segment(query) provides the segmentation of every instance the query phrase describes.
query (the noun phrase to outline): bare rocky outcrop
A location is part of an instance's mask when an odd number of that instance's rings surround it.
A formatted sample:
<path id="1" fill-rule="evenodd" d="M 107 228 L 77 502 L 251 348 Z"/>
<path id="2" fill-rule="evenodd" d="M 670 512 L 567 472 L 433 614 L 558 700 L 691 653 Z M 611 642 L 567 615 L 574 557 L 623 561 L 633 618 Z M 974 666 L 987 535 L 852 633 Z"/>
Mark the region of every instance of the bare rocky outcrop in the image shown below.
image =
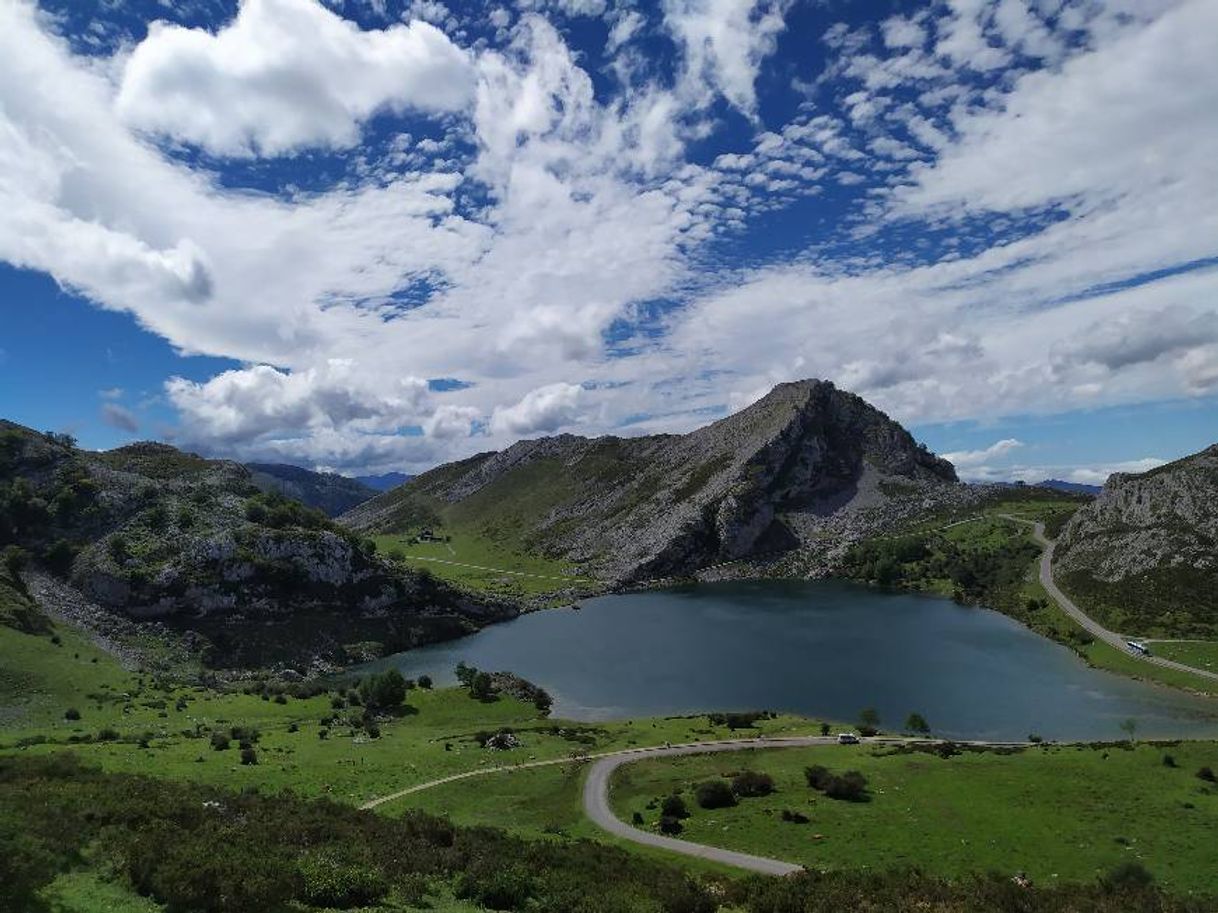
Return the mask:
<path id="1" fill-rule="evenodd" d="M 513 535 L 532 549 L 575 562 L 588 571 L 622 584 L 690 573 L 714 564 L 811 548 L 824 527 L 850 516 L 868 529 L 893 517 L 914 515 L 945 501 L 967 497 L 950 464 L 919 445 L 906 430 L 860 398 L 823 381 L 809 380 L 779 385 L 758 402 L 736 414 L 685 435 L 590 439 L 567 435 L 520 442 L 507 449 L 438 468 L 343 515 L 340 521 L 360 531 L 398 530 L 457 519 L 490 535 Z"/>
<path id="2" fill-rule="evenodd" d="M 1199 453 L 1142 474 L 1113 474 L 1097 498 L 1075 514 L 1062 532 L 1056 553 L 1057 560 L 1064 571 L 1085 571 L 1101 580 L 1113 582 L 1166 567 L 1218 569 L 1218 444 Z"/>

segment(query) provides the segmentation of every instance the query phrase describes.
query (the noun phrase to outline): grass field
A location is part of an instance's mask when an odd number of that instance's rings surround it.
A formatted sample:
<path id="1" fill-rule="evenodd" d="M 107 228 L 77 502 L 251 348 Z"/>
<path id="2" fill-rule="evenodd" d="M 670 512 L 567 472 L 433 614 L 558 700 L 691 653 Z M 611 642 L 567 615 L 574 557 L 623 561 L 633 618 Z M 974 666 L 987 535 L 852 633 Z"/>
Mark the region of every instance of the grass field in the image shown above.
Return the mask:
<path id="1" fill-rule="evenodd" d="M 540 556 L 471 534 L 444 530 L 450 541 L 434 541 L 416 542 L 414 534 L 388 534 L 374 537 L 379 553 L 392 556 L 400 554 L 403 561 L 414 567 L 425 568 L 436 576 L 468 589 L 507 596 L 534 597 L 595 588 L 595 579 L 579 576 L 574 568 L 565 563 Z"/>
<path id="2" fill-rule="evenodd" d="M 1151 641 L 1151 648 L 1156 655 L 1192 666 L 1218 672 L 1218 641 L 1209 641 L 1191 640 L 1189 641 Z"/>
<path id="3" fill-rule="evenodd" d="M 1053 747 L 1006 755 L 991 753 L 965 754 L 945 759 L 925 752 L 879 756 L 879 749 L 836 746 L 647 760 L 618 769 L 611 799 L 618 815 L 627 821 L 637 811 L 651 827 L 658 820 L 658 800 L 673 793 L 682 794 L 691 813 L 681 836 L 700 842 L 779 858 L 821 869 L 879 869 L 911 866 L 949 878 L 977 871 L 1026 872 L 1037 882 L 1086 881 L 1126 860 L 1140 861 L 1162 882 L 1182 891 L 1213 891 L 1215 880 L 1213 848 L 1218 837 L 1218 788 L 1194 776 L 1200 765 L 1218 766 L 1218 746 L 1212 743 L 1184 743 L 1168 747 Z M 769 797 L 742 799 L 736 807 L 711 811 L 698 808 L 691 791 L 695 784 L 748 768 L 771 774 L 778 789 Z M 857 769 L 868 778 L 869 802 L 835 801 L 806 786 L 803 770 L 818 763 L 836 772 Z M 782 821 L 782 810 L 799 811 L 811 820 L 803 824 Z M 1179 766 L 1164 766 L 1166 754 Z"/>

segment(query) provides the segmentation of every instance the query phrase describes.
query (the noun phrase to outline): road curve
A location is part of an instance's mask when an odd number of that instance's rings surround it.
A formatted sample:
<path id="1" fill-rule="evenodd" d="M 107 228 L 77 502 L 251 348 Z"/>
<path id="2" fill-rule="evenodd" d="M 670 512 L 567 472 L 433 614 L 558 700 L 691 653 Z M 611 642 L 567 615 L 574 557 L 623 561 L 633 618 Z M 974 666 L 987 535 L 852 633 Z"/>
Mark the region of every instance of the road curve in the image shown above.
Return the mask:
<path id="1" fill-rule="evenodd" d="M 1096 638 L 1105 642 L 1131 657 L 1160 667 L 1193 674 L 1218 681 L 1218 672 L 1201 669 L 1154 655 L 1145 655 L 1130 651 L 1127 644 L 1127 638 L 1106 628 L 1085 613 L 1067 596 L 1062 592 L 1053 579 L 1052 564 L 1056 541 L 1046 538 L 1044 524 L 1011 515 L 1002 514 L 1005 519 L 1033 526 L 1033 536 L 1042 547 L 1039 569 L 1039 580 L 1043 587 L 1065 612 Z"/>
<path id="2" fill-rule="evenodd" d="M 614 771 L 624 764 L 651 757 L 667 757 L 728 751 L 790 747 L 802 747 L 831 744 L 836 740 L 830 737 L 807 736 L 782 738 L 735 740 L 633 750 L 602 757 L 595 761 L 585 780 L 583 795 L 584 810 L 590 819 L 605 831 L 638 844 L 668 850 L 765 874 L 783 876 L 802 871 L 802 866 L 783 861 L 700 844 L 638 829 L 623 822 L 614 815 L 609 804 L 609 782 Z"/>

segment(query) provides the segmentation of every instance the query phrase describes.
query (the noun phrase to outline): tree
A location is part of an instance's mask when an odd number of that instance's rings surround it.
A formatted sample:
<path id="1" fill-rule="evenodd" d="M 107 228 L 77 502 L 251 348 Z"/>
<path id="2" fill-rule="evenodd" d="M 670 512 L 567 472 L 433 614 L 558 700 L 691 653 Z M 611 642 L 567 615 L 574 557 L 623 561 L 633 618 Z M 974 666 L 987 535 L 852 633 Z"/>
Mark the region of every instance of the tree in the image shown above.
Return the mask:
<path id="1" fill-rule="evenodd" d="M 470 697 L 482 701 L 488 701 L 494 698 L 494 690 L 491 677 L 488 673 L 482 672 L 477 672 L 470 681 L 469 688 Z"/>
<path id="2" fill-rule="evenodd" d="M 5 571 L 14 583 L 20 584 L 20 575 L 27 565 L 29 556 L 26 550 L 16 545 L 7 545 L 0 554 Z"/>
<path id="3" fill-rule="evenodd" d="M 929 734 L 930 730 L 930 726 L 924 717 L 919 713 L 915 712 L 911 712 L 907 718 L 905 725 L 906 730 L 913 733 L 923 735 Z"/>
<path id="4" fill-rule="evenodd" d="M 65 719 L 71 721 L 76 721 L 81 719 L 81 715 L 78 709 L 74 707 L 70 707 L 65 712 Z"/>
<path id="5" fill-rule="evenodd" d="M 662 816 L 669 817 L 676 819 L 683 819 L 689 817 L 689 813 L 684 801 L 680 796 L 673 794 L 664 798 L 661 803 L 661 812 Z"/>
<path id="6" fill-rule="evenodd" d="M 1136 719 L 1129 718 L 1121 722 L 1120 727 L 1123 732 L 1125 732 L 1131 742 L 1133 741 L 1138 725 Z"/>
<path id="7" fill-rule="evenodd" d="M 246 747 L 241 749 L 240 758 L 242 765 L 255 765 L 258 763 L 256 753 L 252 747 Z"/>
<path id="8" fill-rule="evenodd" d="M 423 674 L 418 677 L 417 682 L 418 687 L 424 690 L 428 690 L 432 688 L 433 684 L 433 680 L 429 675 Z"/>
<path id="9" fill-rule="evenodd" d="M 705 809 L 721 808 L 734 806 L 737 802 L 736 797 L 729 783 L 723 780 L 711 780 L 698 784 L 695 788 L 695 797 L 699 806 Z"/>
<path id="10" fill-rule="evenodd" d="M 880 719 L 878 711 L 875 708 L 869 707 L 860 712 L 860 734 L 867 736 L 875 735 L 878 730 Z"/>
<path id="11" fill-rule="evenodd" d="M 553 700 L 550 694 L 543 689 L 537 688 L 533 696 L 533 702 L 536 709 L 544 716 L 548 716 L 552 708 Z"/>
<path id="12" fill-rule="evenodd" d="M 382 673 L 372 675 L 362 680 L 359 689 L 361 699 L 366 706 L 375 709 L 390 709 L 398 707 L 403 703 L 407 691 L 405 679 L 397 669 L 389 669 Z"/>
<path id="13" fill-rule="evenodd" d="M 477 668 L 467 664 L 463 661 L 459 661 L 455 668 L 455 674 L 460 684 L 465 687 L 470 687 L 474 677 L 480 672 Z"/>
<path id="14" fill-rule="evenodd" d="M 668 835 L 676 835 L 682 832 L 683 826 L 679 818 L 671 816 L 662 816 L 659 821 L 659 828 L 662 833 Z"/>
<path id="15" fill-rule="evenodd" d="M 866 795 L 867 779 L 858 771 L 848 771 L 840 776 L 832 777 L 824 792 L 829 798 L 848 801 L 865 801 Z"/>

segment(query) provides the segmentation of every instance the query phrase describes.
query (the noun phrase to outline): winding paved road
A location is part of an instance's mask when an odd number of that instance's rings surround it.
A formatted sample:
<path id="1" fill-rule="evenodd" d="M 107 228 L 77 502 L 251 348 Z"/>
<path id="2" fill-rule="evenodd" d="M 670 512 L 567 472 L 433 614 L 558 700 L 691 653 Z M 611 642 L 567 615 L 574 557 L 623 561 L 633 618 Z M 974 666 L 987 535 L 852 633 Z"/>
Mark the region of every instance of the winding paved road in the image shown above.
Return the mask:
<path id="1" fill-rule="evenodd" d="M 1044 524 L 1011 515 L 1001 514 L 1006 519 L 1033 526 L 1034 538 L 1042 547 L 1039 569 L 1039 578 L 1043 587 L 1065 612 L 1095 637 L 1113 646 L 1127 656 L 1165 668 L 1193 674 L 1218 681 L 1218 672 L 1209 671 L 1153 655 L 1145 655 L 1131 651 L 1126 642 L 1128 638 L 1107 629 L 1085 613 L 1062 592 L 1053 579 L 1052 564 L 1056 541 L 1046 538 Z"/>

